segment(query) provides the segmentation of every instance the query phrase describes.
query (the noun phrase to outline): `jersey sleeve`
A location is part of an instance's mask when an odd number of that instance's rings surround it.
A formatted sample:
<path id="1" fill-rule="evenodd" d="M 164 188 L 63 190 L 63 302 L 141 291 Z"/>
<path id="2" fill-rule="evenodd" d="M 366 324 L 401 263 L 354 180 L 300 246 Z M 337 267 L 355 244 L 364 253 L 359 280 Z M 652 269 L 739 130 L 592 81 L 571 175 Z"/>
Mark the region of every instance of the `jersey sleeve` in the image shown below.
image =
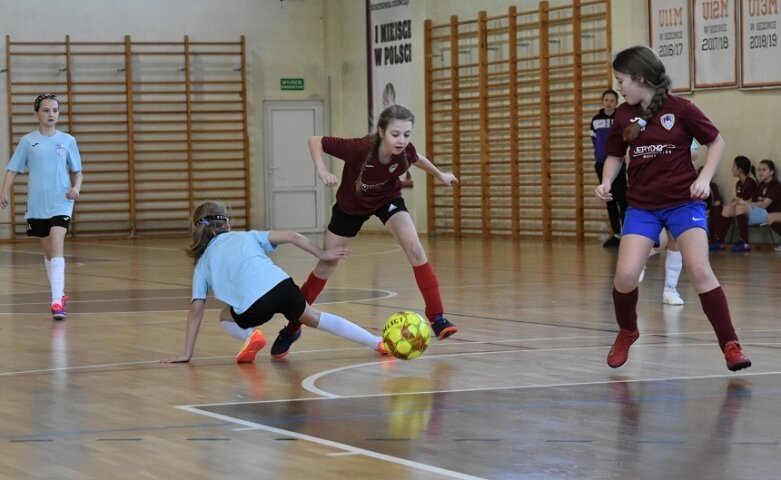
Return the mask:
<path id="1" fill-rule="evenodd" d="M 745 182 L 743 187 L 743 191 L 742 200 L 749 200 L 753 198 L 758 189 L 758 185 L 753 179 L 749 178 L 750 181 Z"/>
<path id="2" fill-rule="evenodd" d="M 351 160 L 357 152 L 366 151 L 363 147 L 363 139 L 359 138 L 345 138 L 325 136 L 322 139 L 323 152 L 327 154 L 345 161 Z"/>
<path id="3" fill-rule="evenodd" d="M 209 288 L 208 281 L 200 271 L 197 264 L 194 270 L 192 284 L 192 301 L 200 299 L 202 300 L 206 300 L 208 293 Z"/>
<path id="4" fill-rule="evenodd" d="M 24 173 L 27 167 L 29 143 L 26 138 L 22 138 L 10 160 L 8 165 L 7 170 L 19 173 Z"/>
<path id="5" fill-rule="evenodd" d="M 277 249 L 277 245 L 270 242 L 269 237 L 269 231 L 259 231 L 253 230 L 248 232 L 258 243 L 264 251 L 268 252 L 272 252 Z"/>
<path id="6" fill-rule="evenodd" d="M 410 142 L 405 149 L 409 160 L 410 164 L 416 163 L 417 162 L 419 157 L 416 149 L 412 142 Z"/>
<path id="7" fill-rule="evenodd" d="M 608 133 L 604 148 L 606 155 L 621 158 L 625 155 L 628 145 L 623 138 L 623 131 L 624 127 L 622 123 L 618 121 L 618 115 L 617 115 Z"/>
<path id="8" fill-rule="evenodd" d="M 82 168 L 80 153 L 75 138 L 71 136 L 68 145 L 68 156 L 67 154 L 69 169 L 72 172 L 80 172 Z"/>
<path id="9" fill-rule="evenodd" d="M 686 108 L 686 122 L 689 132 L 700 145 L 707 145 L 714 141 L 720 133 L 718 129 L 693 102 L 687 101 Z"/>

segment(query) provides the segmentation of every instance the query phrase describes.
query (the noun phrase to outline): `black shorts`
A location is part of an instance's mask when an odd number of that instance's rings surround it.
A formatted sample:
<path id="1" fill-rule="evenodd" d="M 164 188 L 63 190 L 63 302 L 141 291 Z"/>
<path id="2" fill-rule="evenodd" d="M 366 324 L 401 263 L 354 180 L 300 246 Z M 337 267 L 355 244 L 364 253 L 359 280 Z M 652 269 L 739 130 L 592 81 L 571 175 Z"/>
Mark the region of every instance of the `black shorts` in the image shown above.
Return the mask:
<path id="1" fill-rule="evenodd" d="M 27 236 L 44 238 L 49 236 L 51 227 L 62 227 L 68 230 L 71 222 L 71 217 L 66 215 L 58 215 L 60 216 L 55 216 L 49 219 L 40 219 L 28 218 L 26 221 L 26 230 Z"/>
<path id="2" fill-rule="evenodd" d="M 241 328 L 247 328 L 256 327 L 269 321 L 276 313 L 280 313 L 290 321 L 297 321 L 306 310 L 306 302 L 301 293 L 299 287 L 289 278 L 282 281 L 256 301 L 249 309 L 239 315 L 230 307 L 231 316 Z"/>
<path id="3" fill-rule="evenodd" d="M 403 198 L 400 197 L 392 200 L 370 214 L 362 215 L 352 215 L 345 213 L 336 203 L 332 208 L 332 216 L 328 226 L 328 230 L 337 235 L 344 237 L 355 237 L 361 229 L 362 225 L 373 215 L 376 215 L 384 224 L 396 213 L 408 211 Z"/>

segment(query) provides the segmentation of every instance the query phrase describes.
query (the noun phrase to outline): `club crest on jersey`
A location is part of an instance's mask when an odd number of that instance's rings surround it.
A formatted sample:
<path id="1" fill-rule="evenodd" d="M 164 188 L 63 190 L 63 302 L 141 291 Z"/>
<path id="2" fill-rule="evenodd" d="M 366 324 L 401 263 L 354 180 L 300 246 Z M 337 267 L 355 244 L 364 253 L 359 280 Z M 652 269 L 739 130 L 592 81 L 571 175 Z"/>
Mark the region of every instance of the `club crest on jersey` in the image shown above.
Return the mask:
<path id="1" fill-rule="evenodd" d="M 395 164 L 390 165 L 389 169 L 389 173 L 393 173 L 397 168 L 398 167 L 398 163 L 393 163 Z"/>
<path id="2" fill-rule="evenodd" d="M 56 149 L 57 154 L 61 156 L 64 156 L 65 154 L 65 145 L 61 144 L 57 144 Z"/>
<path id="3" fill-rule="evenodd" d="M 675 123 L 675 115 L 671 113 L 667 113 L 669 114 L 664 114 L 661 118 L 661 123 L 663 127 L 667 130 L 671 130 Z"/>

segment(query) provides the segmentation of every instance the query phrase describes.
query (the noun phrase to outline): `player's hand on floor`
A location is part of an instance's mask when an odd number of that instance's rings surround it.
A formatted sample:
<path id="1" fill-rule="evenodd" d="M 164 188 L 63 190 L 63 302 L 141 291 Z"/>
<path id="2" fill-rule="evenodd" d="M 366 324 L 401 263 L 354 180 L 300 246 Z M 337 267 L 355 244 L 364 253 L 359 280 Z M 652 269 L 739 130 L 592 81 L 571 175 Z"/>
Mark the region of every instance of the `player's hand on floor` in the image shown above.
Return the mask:
<path id="1" fill-rule="evenodd" d="M 162 360 L 161 359 L 161 363 L 185 363 L 189 362 L 190 359 L 191 358 L 185 355 L 181 355 L 179 356 L 172 357 Z"/>

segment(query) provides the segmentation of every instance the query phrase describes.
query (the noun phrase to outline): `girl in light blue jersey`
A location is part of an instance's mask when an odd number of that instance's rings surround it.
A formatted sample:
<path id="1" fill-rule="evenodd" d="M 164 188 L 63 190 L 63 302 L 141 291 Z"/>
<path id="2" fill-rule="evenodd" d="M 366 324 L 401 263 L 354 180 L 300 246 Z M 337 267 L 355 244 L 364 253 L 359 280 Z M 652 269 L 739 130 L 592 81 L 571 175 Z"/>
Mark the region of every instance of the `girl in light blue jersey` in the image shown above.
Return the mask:
<path id="1" fill-rule="evenodd" d="M 0 206 L 5 209 L 9 204 L 9 193 L 16 177 L 20 173 L 28 172 L 27 197 L 27 206 L 25 214 L 27 236 L 39 237 L 43 251 L 46 269 L 52 296 L 51 314 L 55 320 L 64 320 L 67 314 L 66 305 L 68 297 L 64 294 L 64 240 L 70 224 L 74 203 L 79 196 L 82 182 L 81 159 L 74 137 L 55 128 L 59 117 L 59 101 L 54 94 L 41 94 L 34 100 L 34 109 L 39 125 L 38 129 L 22 137 L 9 163 L 0 194 Z"/>
<path id="2" fill-rule="evenodd" d="M 231 232 L 227 206 L 213 202 L 205 202 L 195 208 L 191 220 L 192 239 L 187 252 L 195 261 L 192 288 L 192 300 L 187 322 L 185 349 L 183 354 L 164 360 L 164 363 L 188 362 L 192 356 L 197 335 L 204 313 L 207 294 L 211 290 L 217 299 L 226 303 L 219 316 L 221 327 L 234 337 L 245 341 L 235 359 L 239 363 L 253 362 L 258 351 L 265 346 L 266 340 L 259 326 L 267 322 L 278 312 L 291 322 L 297 321 L 310 327 L 324 330 L 385 354 L 382 339 L 341 317 L 316 310 L 306 303 L 298 287 L 287 273 L 273 263 L 266 254 L 281 244 L 290 243 L 322 260 L 330 261 L 349 256 L 350 252 L 345 246 L 324 250 L 302 235 L 291 231 L 261 231 Z M 275 343 L 271 351 L 272 358 L 283 358 L 293 342 Z"/>

